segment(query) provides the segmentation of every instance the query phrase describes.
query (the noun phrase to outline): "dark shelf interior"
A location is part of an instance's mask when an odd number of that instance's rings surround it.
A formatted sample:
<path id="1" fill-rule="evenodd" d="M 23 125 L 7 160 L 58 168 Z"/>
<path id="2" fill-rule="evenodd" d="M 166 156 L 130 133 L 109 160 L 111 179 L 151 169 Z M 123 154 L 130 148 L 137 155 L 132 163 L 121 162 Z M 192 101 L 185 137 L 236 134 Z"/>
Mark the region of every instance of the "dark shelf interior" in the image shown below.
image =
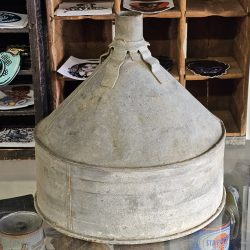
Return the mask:
<path id="1" fill-rule="evenodd" d="M 22 108 L 9 110 L 0 110 L 0 117 L 3 116 L 29 116 L 27 115 L 34 116 L 35 114 L 35 112 L 34 105 L 26 107 Z"/>

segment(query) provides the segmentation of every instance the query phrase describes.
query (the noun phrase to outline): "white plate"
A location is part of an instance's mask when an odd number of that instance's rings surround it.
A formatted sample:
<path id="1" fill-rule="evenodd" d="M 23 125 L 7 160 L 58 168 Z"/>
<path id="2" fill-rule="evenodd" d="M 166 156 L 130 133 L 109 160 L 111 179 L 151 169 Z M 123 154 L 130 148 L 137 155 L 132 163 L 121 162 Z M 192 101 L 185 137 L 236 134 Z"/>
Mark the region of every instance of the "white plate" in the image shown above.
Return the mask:
<path id="1" fill-rule="evenodd" d="M 23 108 L 32 105 L 34 105 L 34 92 L 32 89 L 32 85 L 10 85 L 0 88 L 0 110 L 9 110 Z M 26 92 L 24 89 L 24 87 L 29 88 Z"/>

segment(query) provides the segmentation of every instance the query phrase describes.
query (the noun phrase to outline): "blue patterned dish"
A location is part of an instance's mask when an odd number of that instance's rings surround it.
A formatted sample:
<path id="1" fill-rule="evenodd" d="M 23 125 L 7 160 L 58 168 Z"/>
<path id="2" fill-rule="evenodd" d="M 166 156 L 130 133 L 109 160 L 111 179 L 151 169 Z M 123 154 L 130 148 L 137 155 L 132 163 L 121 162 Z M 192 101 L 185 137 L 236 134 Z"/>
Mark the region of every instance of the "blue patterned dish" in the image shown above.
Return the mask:
<path id="1" fill-rule="evenodd" d="M 21 59 L 19 54 L 16 54 L 16 55 L 10 52 L 1 52 L 0 55 L 0 63 L 2 66 L 0 70 L 0 87 L 8 85 L 15 77 L 19 71 L 20 69 L 20 67 Z"/>
<path id="2" fill-rule="evenodd" d="M 229 69 L 230 65 L 216 60 L 195 60 L 187 63 L 187 68 L 195 74 L 197 74 L 205 77 L 209 77 L 213 78 L 214 77 L 218 77 L 224 74 L 226 74 L 228 69 Z"/>
<path id="3" fill-rule="evenodd" d="M 21 20 L 21 17 L 14 13 L 6 12 L 0 12 L 0 23 L 10 23 L 17 22 Z"/>

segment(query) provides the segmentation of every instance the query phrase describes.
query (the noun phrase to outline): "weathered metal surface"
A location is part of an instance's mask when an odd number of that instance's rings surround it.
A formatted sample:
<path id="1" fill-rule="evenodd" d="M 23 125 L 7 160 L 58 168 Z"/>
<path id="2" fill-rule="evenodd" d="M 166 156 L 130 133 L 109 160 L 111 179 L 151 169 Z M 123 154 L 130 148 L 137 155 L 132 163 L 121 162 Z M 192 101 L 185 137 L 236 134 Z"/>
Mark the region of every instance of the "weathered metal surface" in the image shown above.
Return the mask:
<path id="1" fill-rule="evenodd" d="M 205 248 L 214 246 L 215 249 L 217 245 L 218 246 L 223 246 L 227 249 L 225 245 L 228 243 L 228 238 L 226 239 L 224 238 L 229 236 L 227 232 L 225 235 L 224 230 L 222 219 L 219 215 L 210 225 L 203 229 L 193 234 L 174 240 L 157 243 L 146 244 L 130 245 L 115 245 L 99 243 L 89 242 L 69 237 L 70 236 L 63 235 L 57 231 L 56 231 L 51 228 L 47 228 L 46 233 L 47 237 L 46 239 L 46 243 L 47 250 L 187 250 L 196 249 Z M 206 241 L 206 244 L 202 245 L 202 244 L 210 235 L 210 240 Z M 219 226 L 212 228 L 210 227 L 216 225 L 213 223 L 217 223 Z M 209 227 L 212 230 L 208 230 Z M 196 245 L 199 244 L 199 246 Z"/>
<path id="2" fill-rule="evenodd" d="M 223 165 L 225 132 L 223 124 L 207 110 L 166 71 L 160 66 L 158 61 L 152 57 L 142 36 L 142 16 L 130 12 L 129 16 L 123 15 L 117 17 L 116 34 L 106 58 L 86 82 L 78 87 L 64 102 L 61 106 L 39 124 L 36 130 L 37 190 L 36 207 L 45 219 L 54 227 L 70 236 L 93 241 L 121 244 L 136 244 L 162 241 L 177 238 L 195 231 L 205 226 L 219 214 L 225 202 L 223 195 Z"/>
<path id="3" fill-rule="evenodd" d="M 7 250 L 11 249 L 20 250 L 30 250 L 34 249 L 39 250 L 45 250 L 44 235 L 42 224 L 42 220 L 36 213 L 24 211 L 12 213 L 3 217 L 0 221 L 0 249 Z"/>

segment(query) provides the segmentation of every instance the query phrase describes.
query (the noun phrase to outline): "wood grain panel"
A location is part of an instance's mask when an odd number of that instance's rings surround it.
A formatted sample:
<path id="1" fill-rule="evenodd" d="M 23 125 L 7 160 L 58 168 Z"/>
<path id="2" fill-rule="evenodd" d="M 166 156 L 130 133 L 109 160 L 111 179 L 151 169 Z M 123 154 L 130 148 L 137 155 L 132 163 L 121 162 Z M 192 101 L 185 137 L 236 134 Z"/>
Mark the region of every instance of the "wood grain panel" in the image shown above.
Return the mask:
<path id="1" fill-rule="evenodd" d="M 228 17 L 241 16 L 245 16 L 246 12 L 238 0 L 188 0 L 187 5 L 187 9 L 186 16 L 189 17 L 197 17 L 218 16 Z"/>

